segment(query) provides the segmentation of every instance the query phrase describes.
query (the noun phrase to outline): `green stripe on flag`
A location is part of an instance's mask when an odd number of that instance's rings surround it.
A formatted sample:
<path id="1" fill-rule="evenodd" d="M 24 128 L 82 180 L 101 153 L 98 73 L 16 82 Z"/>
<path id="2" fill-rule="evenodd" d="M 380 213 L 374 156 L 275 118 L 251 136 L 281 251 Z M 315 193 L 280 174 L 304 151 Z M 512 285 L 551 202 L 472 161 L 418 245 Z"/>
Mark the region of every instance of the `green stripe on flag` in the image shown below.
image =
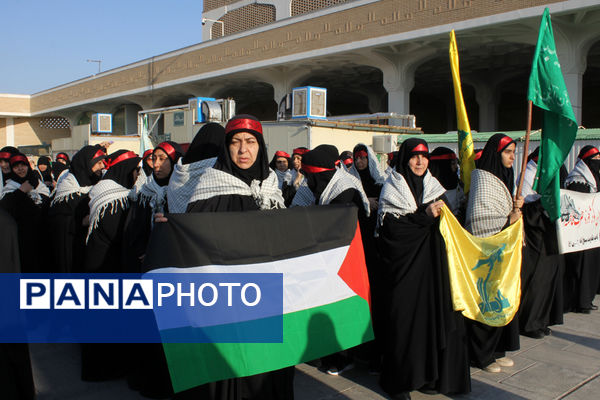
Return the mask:
<path id="1" fill-rule="evenodd" d="M 364 299 L 358 296 L 354 296 L 335 303 L 283 315 L 283 343 L 203 343 L 195 344 L 167 343 L 163 345 L 168 363 L 174 390 L 179 392 L 206 383 L 234 377 L 248 376 L 279 369 L 308 361 L 352 347 L 373 339 L 369 305 Z"/>

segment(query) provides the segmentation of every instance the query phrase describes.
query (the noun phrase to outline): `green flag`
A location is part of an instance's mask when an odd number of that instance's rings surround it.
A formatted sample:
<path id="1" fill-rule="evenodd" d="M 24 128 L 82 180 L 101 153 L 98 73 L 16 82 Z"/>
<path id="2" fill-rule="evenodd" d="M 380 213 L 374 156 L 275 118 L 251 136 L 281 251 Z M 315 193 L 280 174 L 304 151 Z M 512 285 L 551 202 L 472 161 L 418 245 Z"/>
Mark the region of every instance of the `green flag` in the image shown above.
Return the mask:
<path id="1" fill-rule="evenodd" d="M 529 80 L 528 97 L 536 106 L 544 110 L 542 136 L 535 182 L 533 187 L 541 196 L 541 202 L 553 221 L 560 217 L 560 194 L 559 171 L 571 148 L 575 139 L 577 131 L 577 124 L 561 70 L 556 50 L 550 16 L 548 7 L 546 8 L 542 17 L 538 39 Z"/>

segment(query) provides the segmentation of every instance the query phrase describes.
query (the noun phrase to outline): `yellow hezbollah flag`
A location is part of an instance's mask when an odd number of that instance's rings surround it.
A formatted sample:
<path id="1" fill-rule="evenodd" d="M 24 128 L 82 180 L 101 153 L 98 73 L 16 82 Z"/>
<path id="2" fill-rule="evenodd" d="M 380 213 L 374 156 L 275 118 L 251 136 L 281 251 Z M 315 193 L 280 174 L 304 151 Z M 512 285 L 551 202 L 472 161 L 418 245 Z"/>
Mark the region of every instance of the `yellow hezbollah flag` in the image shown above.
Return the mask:
<path id="1" fill-rule="evenodd" d="M 464 184 L 464 192 L 468 194 L 470 187 L 471 173 L 475 168 L 473 142 L 469 123 L 462 93 L 459 68 L 459 61 L 457 47 L 454 30 L 450 32 L 450 44 L 449 49 L 450 61 L 454 90 L 457 119 L 458 143 L 460 170 L 461 179 Z"/>
<path id="2" fill-rule="evenodd" d="M 463 229 L 450 210 L 445 205 L 442 210 L 439 229 L 446 243 L 453 305 L 455 311 L 461 311 L 465 317 L 495 327 L 507 325 L 513 318 L 519 308 L 520 298 L 520 282 L 522 239 L 522 219 L 495 235 L 485 238 L 478 238 Z"/>

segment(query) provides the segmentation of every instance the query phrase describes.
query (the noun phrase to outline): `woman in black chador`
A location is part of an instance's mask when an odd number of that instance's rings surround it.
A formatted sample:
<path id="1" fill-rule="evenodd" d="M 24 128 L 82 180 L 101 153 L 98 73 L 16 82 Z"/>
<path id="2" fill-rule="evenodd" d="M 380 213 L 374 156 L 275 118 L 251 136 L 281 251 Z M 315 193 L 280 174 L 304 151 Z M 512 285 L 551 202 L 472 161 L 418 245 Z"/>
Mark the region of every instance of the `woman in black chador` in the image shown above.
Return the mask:
<path id="1" fill-rule="evenodd" d="M 381 289 L 386 318 L 385 325 L 379 330 L 384 332 L 383 363 L 380 384 L 387 393 L 398 399 L 409 399 L 411 390 L 445 393 L 465 393 L 470 391 L 470 375 L 462 315 L 454 311 L 452 305 L 445 247 L 438 226 L 445 190 L 428 170 L 429 154 L 427 143 L 421 139 L 407 139 L 401 146 L 395 168 L 388 177 L 381 193 L 378 212 L 378 228 L 381 262 Z"/>
<path id="2" fill-rule="evenodd" d="M 123 238 L 124 226 L 129 210 L 129 203 L 128 196 L 138 175 L 138 165 L 141 159 L 132 151 L 120 150 L 108 156 L 108 170 L 99 182 L 93 186 L 89 193 L 90 218 L 85 253 L 84 271 L 90 273 L 121 273 L 126 271 L 123 265 Z M 82 344 L 82 380 L 101 381 L 122 377 L 126 372 L 129 353 L 127 345 L 108 343 L 110 344 Z"/>
<path id="3" fill-rule="evenodd" d="M 513 193 L 515 187 L 513 166 L 515 158 L 516 143 L 509 136 L 502 134 L 495 134 L 487 142 L 471 176 L 471 184 L 466 214 L 466 229 L 478 237 L 486 237 L 494 235 L 519 220 L 523 203 L 523 197 L 515 197 Z M 501 327 L 492 327 L 469 319 L 467 326 L 469 337 L 470 357 L 472 364 L 487 371 L 496 373 L 501 371 L 501 367 L 509 367 L 515 364 L 512 360 L 504 355 L 506 351 L 518 350 L 520 346 L 518 317 L 518 313 L 508 325 Z"/>
<path id="4" fill-rule="evenodd" d="M 223 212 L 260 210 L 278 208 L 284 208 L 284 201 L 278 186 L 277 174 L 269 169 L 266 147 L 263 136 L 261 124 L 254 116 L 240 115 L 233 118 L 227 123 L 225 131 L 225 143 L 214 166 L 206 171 L 200 178 L 191 197 L 187 212 Z M 294 366 L 278 370 L 242 378 L 234 378 L 207 384 L 176 394 L 175 399 L 230 399 L 234 400 L 249 399 L 263 400 L 276 399 L 294 399 L 293 388 Z"/>
<path id="5" fill-rule="evenodd" d="M 0 202 L 0 207 L 4 208 L 16 221 L 18 228 L 18 234 L 21 270 L 26 273 L 37 272 L 48 272 L 47 263 L 48 243 L 45 242 L 46 235 L 40 235 L 44 230 L 44 220 L 48 205 L 50 192 L 45 184 L 41 181 L 37 172 L 31 169 L 29 161 L 25 155 L 18 153 L 11 157 L 9 161 L 11 170 L 5 183 Z"/>
<path id="6" fill-rule="evenodd" d="M 563 256 L 558 254 L 555 224 L 549 219 L 541 203 L 541 196 L 533 190 L 533 184 L 537 170 L 539 147 L 529 155 L 524 177 L 522 193 L 525 203 L 522 210 L 524 223 L 526 245 L 522 249 L 521 286 L 521 301 L 519 309 L 519 322 L 521 334 L 538 339 L 551 333 L 549 326 L 563 323 L 563 286 L 562 281 L 563 271 L 562 264 Z"/>
<path id="7" fill-rule="evenodd" d="M 595 248 L 566 254 L 565 259 L 565 275 L 564 279 L 565 311 L 572 311 L 589 314 L 591 310 L 596 310 L 597 306 L 592 304 L 598 288 L 600 279 L 600 269 L 598 263 L 600 256 L 600 248 Z M 597 193 L 600 189 L 600 151 L 595 147 L 589 145 L 583 147 L 578 156 L 578 161 L 573 169 L 569 174 L 565 182 L 566 189 L 585 193 Z"/>
<path id="8" fill-rule="evenodd" d="M 82 272 L 85 250 L 85 240 L 87 232 L 86 218 L 89 214 L 89 193 L 93 186 L 100 180 L 106 156 L 106 149 L 98 145 L 93 146 L 85 146 L 74 155 L 72 162 L 67 173 L 62 174 L 56 186 L 56 190 L 53 196 L 48 214 L 48 223 L 51 230 L 53 271 L 58 272 Z"/>

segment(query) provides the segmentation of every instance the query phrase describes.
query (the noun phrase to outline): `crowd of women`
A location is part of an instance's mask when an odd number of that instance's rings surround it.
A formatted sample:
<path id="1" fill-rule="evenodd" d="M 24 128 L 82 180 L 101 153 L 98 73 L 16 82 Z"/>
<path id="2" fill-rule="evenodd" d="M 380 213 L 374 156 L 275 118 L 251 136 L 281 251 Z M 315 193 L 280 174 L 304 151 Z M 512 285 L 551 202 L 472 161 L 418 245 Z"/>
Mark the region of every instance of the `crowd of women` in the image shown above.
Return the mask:
<path id="1" fill-rule="evenodd" d="M 180 145 L 167 140 L 141 156 L 125 149 L 109 153 L 107 144 L 83 147 L 71 159 L 62 152 L 54 163 L 41 156 L 36 169 L 15 147 L 1 148 L 2 184 L 0 206 L 6 271 L 38 272 L 140 272 L 153 225 L 166 222 L 170 213 L 253 211 L 287 207 L 347 204 L 356 205 L 372 294 L 372 313 L 375 341 L 319 360 L 323 370 L 336 376 L 358 359 L 368 360 L 371 371 L 380 375 L 380 386 L 393 398 L 409 398 L 413 389 L 428 393 L 466 393 L 471 390 L 470 365 L 494 373 L 514 364 L 505 352 L 519 349 L 519 333 L 539 339 L 551 333 L 549 326 L 561 323 L 564 311 L 589 312 L 600 285 L 600 271 L 594 263 L 598 249 L 562 256 L 558 254 L 554 228 L 532 187 L 537 161 L 537 150 L 529 156 L 522 197 L 515 194 L 514 164 L 516 144 L 508 135 L 492 135 L 477 159 L 467 197 L 459 178 L 457 157 L 452 150 L 440 146 L 431 152 L 425 139 L 405 139 L 398 151 L 387 155 L 388 168 L 383 172 L 372 149 L 363 143 L 340 155 L 335 145 L 320 145 L 313 149 L 276 150 L 270 163 L 260 121 L 250 115 L 237 115 L 224 126 L 212 123 L 202 126 L 185 153 Z M 452 306 L 445 245 L 438 228 L 440 212 L 445 203 L 469 232 L 478 237 L 492 236 L 524 217 L 526 238 L 521 272 L 522 294 L 520 312 L 507 326 L 496 328 L 463 318 Z M 131 388 L 153 398 L 238 399 L 293 399 L 294 367 L 257 375 L 207 384 L 173 395 L 161 344 L 83 344 L 81 379 L 97 381 L 126 377 Z M 2 345 L 0 361 L 4 388 L 13 389 L 14 398 L 32 398 L 34 394 L 27 345 Z M 600 153 L 596 147 L 585 146 L 573 171 L 560 179 L 566 189 L 592 193 L 600 190 Z"/>

